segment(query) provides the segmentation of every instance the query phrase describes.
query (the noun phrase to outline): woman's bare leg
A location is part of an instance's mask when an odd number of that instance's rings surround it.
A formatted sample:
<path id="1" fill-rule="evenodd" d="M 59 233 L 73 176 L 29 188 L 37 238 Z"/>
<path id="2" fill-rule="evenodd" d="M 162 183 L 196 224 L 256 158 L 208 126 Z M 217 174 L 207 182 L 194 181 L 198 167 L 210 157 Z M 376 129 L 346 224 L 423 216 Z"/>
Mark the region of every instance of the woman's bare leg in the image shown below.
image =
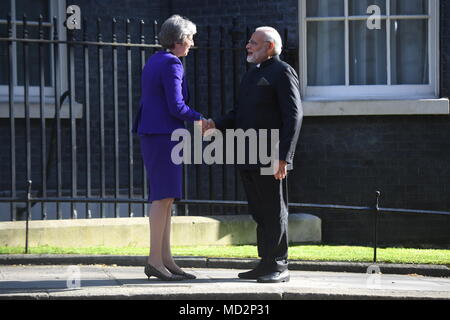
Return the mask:
<path id="1" fill-rule="evenodd" d="M 163 240 L 162 251 L 162 258 L 165 265 L 167 267 L 176 272 L 180 272 L 182 271 L 179 267 L 175 262 L 172 255 L 171 250 L 171 212 L 173 201 L 172 201 L 167 209 L 168 210 L 167 215 L 166 225 L 165 227 Z"/>
<path id="2" fill-rule="evenodd" d="M 173 199 L 162 199 L 164 200 L 153 201 L 149 212 L 150 232 L 150 255 L 149 253 L 148 263 L 166 275 L 170 277 L 170 273 L 164 265 L 163 256 L 164 236 L 166 227 L 168 220 L 170 221 L 170 215 L 168 215 L 168 208 L 170 208 L 173 201 Z"/>

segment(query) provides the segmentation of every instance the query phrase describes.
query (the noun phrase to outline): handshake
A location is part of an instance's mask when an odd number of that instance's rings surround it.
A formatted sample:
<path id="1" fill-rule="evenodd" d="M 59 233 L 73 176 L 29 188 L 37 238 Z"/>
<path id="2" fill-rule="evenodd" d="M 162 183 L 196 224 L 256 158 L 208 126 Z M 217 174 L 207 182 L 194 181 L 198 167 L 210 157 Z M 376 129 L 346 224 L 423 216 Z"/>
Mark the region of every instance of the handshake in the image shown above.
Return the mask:
<path id="1" fill-rule="evenodd" d="M 204 118 L 200 120 L 195 122 L 196 130 L 197 130 L 201 129 L 201 133 L 203 137 L 213 134 L 216 127 L 215 121 L 210 118 L 211 119 L 206 119 Z M 279 180 L 283 180 L 287 175 L 287 169 L 288 163 L 284 160 L 277 160 L 273 162 L 272 161 L 272 165 L 270 169 L 273 170 L 272 174 L 274 175 L 275 179 Z"/>
<path id="2" fill-rule="evenodd" d="M 209 135 L 207 133 L 207 131 L 212 129 L 216 129 L 215 122 L 211 119 L 203 119 L 199 121 L 201 126 L 201 131 L 203 136 L 205 135 Z"/>

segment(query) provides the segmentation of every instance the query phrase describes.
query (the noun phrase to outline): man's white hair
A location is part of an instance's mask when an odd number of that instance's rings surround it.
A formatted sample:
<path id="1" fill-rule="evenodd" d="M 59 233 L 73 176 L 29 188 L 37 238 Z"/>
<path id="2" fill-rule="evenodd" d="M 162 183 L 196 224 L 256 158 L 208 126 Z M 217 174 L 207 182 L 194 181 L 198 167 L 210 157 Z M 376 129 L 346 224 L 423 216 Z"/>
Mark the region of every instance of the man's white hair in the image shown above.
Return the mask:
<path id="1" fill-rule="evenodd" d="M 255 32 L 259 31 L 260 32 L 264 33 L 265 37 L 265 41 L 269 41 L 274 43 L 274 54 L 277 55 L 281 54 L 282 50 L 282 40 L 280 35 L 276 29 L 272 27 L 267 26 L 264 26 L 256 28 Z"/>

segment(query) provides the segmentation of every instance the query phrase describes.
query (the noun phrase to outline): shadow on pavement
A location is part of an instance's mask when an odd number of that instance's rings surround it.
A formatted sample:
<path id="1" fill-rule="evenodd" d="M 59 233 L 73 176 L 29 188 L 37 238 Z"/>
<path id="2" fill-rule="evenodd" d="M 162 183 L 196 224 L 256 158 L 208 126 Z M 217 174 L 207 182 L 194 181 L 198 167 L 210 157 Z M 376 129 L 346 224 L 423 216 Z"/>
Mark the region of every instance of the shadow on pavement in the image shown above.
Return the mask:
<path id="1" fill-rule="evenodd" d="M 148 287 L 150 288 L 155 286 L 174 287 L 190 287 L 198 284 L 231 283 L 253 283 L 256 281 L 239 279 L 221 278 L 200 279 L 177 281 L 162 281 L 153 277 L 149 279 L 106 279 L 98 280 L 94 279 L 90 280 L 85 280 L 81 279 L 79 286 L 72 285 L 63 280 L 51 280 L 29 281 L 4 281 L 0 282 L 0 294 L 23 293 L 29 293 L 46 291 L 48 292 L 71 291 L 78 290 L 89 287 L 131 287 L 135 286 L 140 287 Z"/>

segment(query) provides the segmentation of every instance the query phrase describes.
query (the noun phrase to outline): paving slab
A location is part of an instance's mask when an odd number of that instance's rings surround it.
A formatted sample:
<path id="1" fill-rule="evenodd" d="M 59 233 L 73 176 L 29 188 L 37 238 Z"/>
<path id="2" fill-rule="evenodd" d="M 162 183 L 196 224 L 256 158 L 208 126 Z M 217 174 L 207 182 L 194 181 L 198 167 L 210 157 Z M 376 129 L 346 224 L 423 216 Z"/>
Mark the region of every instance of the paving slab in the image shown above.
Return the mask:
<path id="1" fill-rule="evenodd" d="M 167 300 L 284 300 L 311 299 L 431 299 L 446 300 L 450 299 L 450 278 L 437 278 L 414 275 L 376 274 L 333 272 L 291 271 L 291 281 L 283 284 L 260 284 L 255 281 L 238 279 L 236 274 L 242 270 L 226 269 L 189 268 L 184 270 L 197 274 L 197 279 L 178 282 L 166 282 L 153 278 L 147 279 L 143 271 L 143 267 L 132 267 L 97 265 L 51 266 L 53 265 L 28 266 L 0 266 L 0 299 L 80 299 L 84 300 L 95 299 L 134 299 Z"/>

